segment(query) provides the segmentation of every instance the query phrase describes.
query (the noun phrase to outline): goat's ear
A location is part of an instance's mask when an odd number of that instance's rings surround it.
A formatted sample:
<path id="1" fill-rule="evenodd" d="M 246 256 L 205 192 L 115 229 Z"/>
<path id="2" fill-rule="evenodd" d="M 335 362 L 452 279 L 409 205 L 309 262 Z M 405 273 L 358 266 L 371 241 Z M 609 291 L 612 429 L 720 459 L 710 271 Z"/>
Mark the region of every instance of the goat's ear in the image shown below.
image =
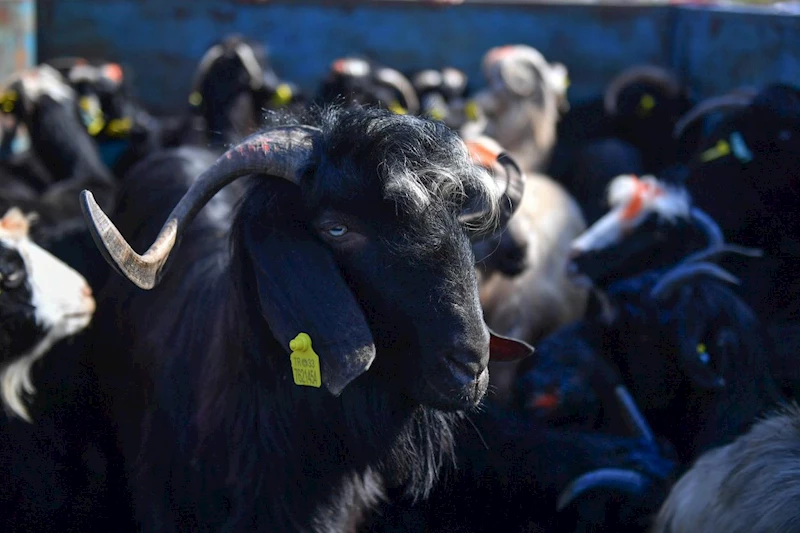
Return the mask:
<path id="1" fill-rule="evenodd" d="M 252 263 L 261 310 L 274 336 L 287 351 L 286 366 L 291 365 L 289 343 L 301 333 L 305 333 L 310 337 L 312 350 L 319 356 L 320 382 L 337 397 L 347 385 L 369 369 L 375 356 L 375 348 L 371 331 L 359 305 L 343 278 L 331 253 L 306 228 L 305 221 L 298 216 L 287 216 L 278 221 L 270 216 L 269 224 L 258 228 L 243 225 L 244 246 Z M 280 200 L 300 204 L 299 196 Z"/>

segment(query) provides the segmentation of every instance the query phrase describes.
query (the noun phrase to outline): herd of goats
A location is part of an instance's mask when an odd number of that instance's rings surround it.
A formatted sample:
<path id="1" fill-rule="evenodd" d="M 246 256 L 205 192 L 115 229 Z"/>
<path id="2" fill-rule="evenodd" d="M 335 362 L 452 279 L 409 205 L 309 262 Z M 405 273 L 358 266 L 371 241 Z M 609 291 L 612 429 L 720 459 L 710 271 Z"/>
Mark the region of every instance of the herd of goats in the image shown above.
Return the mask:
<path id="1" fill-rule="evenodd" d="M 320 533 L 511 532 L 791 533 L 800 530 L 800 363 L 800 275 L 800 89 L 787 84 L 740 87 L 702 101 L 670 70 L 638 64 L 618 74 L 596 100 L 569 104 L 567 67 L 522 44 L 488 50 L 477 84 L 457 68 L 400 71 L 357 56 L 334 60 L 314 95 L 277 75 L 263 45 L 232 34 L 210 47 L 197 65 L 184 112 L 157 116 L 135 100 L 128 71 L 108 60 L 62 57 L 13 74 L 0 89 L 0 363 L 0 531 L 75 532 L 303 531 Z"/>

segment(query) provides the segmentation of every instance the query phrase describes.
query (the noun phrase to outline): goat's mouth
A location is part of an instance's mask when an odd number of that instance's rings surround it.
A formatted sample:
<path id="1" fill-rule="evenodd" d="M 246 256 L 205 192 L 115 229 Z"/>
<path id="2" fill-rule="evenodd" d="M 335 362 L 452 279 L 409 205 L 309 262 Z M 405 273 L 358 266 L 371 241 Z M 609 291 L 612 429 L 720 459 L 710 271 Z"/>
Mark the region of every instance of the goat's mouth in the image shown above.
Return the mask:
<path id="1" fill-rule="evenodd" d="M 424 379 L 426 385 L 422 400 L 425 405 L 444 411 L 458 411 L 471 409 L 478 405 L 487 392 L 489 383 L 489 375 L 488 366 L 479 364 L 466 364 L 453 358 L 447 357 L 444 361 L 443 375 L 435 380 L 426 375 Z"/>

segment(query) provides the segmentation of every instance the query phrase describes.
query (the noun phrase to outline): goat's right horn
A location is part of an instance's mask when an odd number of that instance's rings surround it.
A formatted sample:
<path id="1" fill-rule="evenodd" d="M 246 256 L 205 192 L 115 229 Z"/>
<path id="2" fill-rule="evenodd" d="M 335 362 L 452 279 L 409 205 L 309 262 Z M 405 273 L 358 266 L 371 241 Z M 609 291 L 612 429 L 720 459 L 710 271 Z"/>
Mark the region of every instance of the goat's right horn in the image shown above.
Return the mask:
<path id="1" fill-rule="evenodd" d="M 409 80 L 403 74 L 396 70 L 388 67 L 379 67 L 375 73 L 375 79 L 380 82 L 393 88 L 400 93 L 404 101 L 405 107 L 408 113 L 414 115 L 419 112 L 420 106 L 416 91 Z"/>
<path id="2" fill-rule="evenodd" d="M 525 176 L 518 165 L 510 155 L 502 150 L 501 146 L 492 139 L 485 137 L 481 137 L 465 141 L 469 152 L 475 163 L 493 172 L 496 182 L 504 179 L 504 191 L 500 199 L 500 214 L 498 222 L 498 227 L 504 227 L 516 211 L 521 203 L 524 194 L 525 184 Z M 466 220 L 479 216 L 481 214 L 470 214 Z"/>
<path id="3" fill-rule="evenodd" d="M 252 135 L 230 149 L 215 161 L 210 168 L 198 177 L 170 214 L 156 239 L 143 256 L 136 253 L 97 204 L 91 192 L 84 190 L 81 195 L 81 205 L 93 239 L 107 261 L 117 270 L 140 288 L 150 289 L 159 283 L 170 253 L 178 241 L 182 232 L 204 205 L 220 190 L 235 179 L 250 174 L 257 174 L 281 178 L 298 184 L 303 170 L 310 160 L 313 147 L 313 139 L 318 130 L 307 126 L 288 126 L 275 128 Z"/>
<path id="4" fill-rule="evenodd" d="M 720 246 L 724 243 L 724 236 L 721 229 L 714 219 L 701 209 L 693 206 L 690 210 L 690 214 L 691 218 L 699 228 L 705 235 L 707 239 L 707 248 L 716 248 Z"/>
<path id="5" fill-rule="evenodd" d="M 692 279 L 703 276 L 708 276 L 735 285 L 739 285 L 739 279 L 726 270 L 719 266 L 711 263 L 703 262 L 696 262 L 687 264 L 681 264 L 666 273 L 653 287 L 650 292 L 650 297 L 656 300 L 662 300 L 670 296 L 678 286 Z"/>
<path id="6" fill-rule="evenodd" d="M 597 488 L 613 488 L 636 494 L 640 493 L 646 489 L 650 482 L 645 475 L 633 470 L 613 468 L 602 468 L 587 473 L 572 481 L 560 494 L 557 503 L 557 512 L 562 510 L 584 493 Z"/>
<path id="7" fill-rule="evenodd" d="M 724 95 L 704 100 L 692 108 L 677 121 L 673 130 L 673 138 L 680 139 L 688 128 L 695 122 L 713 111 L 728 109 L 739 109 L 747 106 L 753 101 L 753 94 L 742 94 L 730 93 Z"/>

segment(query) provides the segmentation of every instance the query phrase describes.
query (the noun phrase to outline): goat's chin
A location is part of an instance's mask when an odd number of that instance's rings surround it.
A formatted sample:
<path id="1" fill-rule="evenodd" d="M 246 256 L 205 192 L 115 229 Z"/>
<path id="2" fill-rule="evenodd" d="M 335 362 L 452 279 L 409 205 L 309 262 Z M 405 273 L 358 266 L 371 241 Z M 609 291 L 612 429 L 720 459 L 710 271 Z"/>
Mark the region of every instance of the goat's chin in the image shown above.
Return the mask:
<path id="1" fill-rule="evenodd" d="M 425 406 L 439 410 L 449 412 L 470 410 L 474 408 L 482 401 L 488 389 L 489 381 L 489 371 L 486 367 L 479 376 L 468 381 L 464 380 L 462 375 L 456 374 L 449 376 L 439 376 L 435 379 L 426 376 L 414 395 L 416 400 Z"/>

